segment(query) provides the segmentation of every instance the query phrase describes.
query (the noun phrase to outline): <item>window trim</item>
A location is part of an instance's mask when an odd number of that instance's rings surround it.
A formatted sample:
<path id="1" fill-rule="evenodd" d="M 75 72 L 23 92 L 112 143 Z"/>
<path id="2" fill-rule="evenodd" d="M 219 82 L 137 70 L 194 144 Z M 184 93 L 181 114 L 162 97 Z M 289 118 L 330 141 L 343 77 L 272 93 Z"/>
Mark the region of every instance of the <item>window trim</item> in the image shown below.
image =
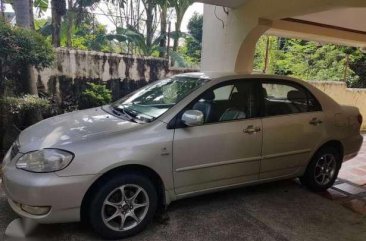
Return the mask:
<path id="1" fill-rule="evenodd" d="M 232 79 L 224 81 L 212 86 L 209 88 L 203 91 L 199 96 L 194 99 L 181 110 L 168 124 L 167 127 L 169 129 L 175 129 L 192 128 L 213 125 L 228 123 L 233 122 L 246 121 L 258 119 L 263 118 L 262 111 L 262 97 L 260 89 L 261 83 L 259 79 L 253 78 L 243 78 L 239 79 Z M 181 121 L 182 116 L 185 111 L 189 110 L 189 106 L 198 101 L 201 99 L 202 95 L 208 91 L 216 89 L 222 87 L 226 85 L 235 84 L 240 81 L 243 81 L 251 83 L 254 87 L 255 93 L 258 99 L 257 108 L 259 108 L 258 113 L 259 114 L 255 117 L 244 119 L 239 119 L 223 121 L 220 121 L 212 123 L 204 123 L 203 125 L 199 126 L 194 126 L 192 127 L 184 125 Z M 234 89 L 233 87 L 231 95 Z"/>
<path id="2" fill-rule="evenodd" d="M 323 107 L 321 103 L 307 87 L 299 83 L 290 80 L 269 78 L 267 79 L 260 79 L 260 88 L 263 88 L 263 84 L 280 84 L 295 87 L 296 89 L 303 90 L 305 93 L 307 97 L 307 108 L 308 110 L 305 112 L 293 113 L 277 115 L 266 115 L 265 112 L 265 104 L 264 99 L 265 99 L 262 91 L 260 91 L 261 113 L 262 118 L 266 118 L 277 117 L 294 115 L 310 113 L 323 112 Z M 317 104 L 320 108 L 320 110 L 312 111 L 309 110 L 309 100 L 312 98 L 315 100 Z"/>

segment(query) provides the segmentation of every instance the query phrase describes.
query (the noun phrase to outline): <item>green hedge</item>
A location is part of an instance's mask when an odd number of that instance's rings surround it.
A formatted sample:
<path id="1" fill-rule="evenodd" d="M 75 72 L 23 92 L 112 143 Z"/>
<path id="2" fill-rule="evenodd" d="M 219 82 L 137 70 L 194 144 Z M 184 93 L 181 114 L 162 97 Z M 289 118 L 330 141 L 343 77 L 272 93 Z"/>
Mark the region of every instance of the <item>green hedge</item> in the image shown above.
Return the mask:
<path id="1" fill-rule="evenodd" d="M 0 153 L 1 163 L 2 157 L 6 151 L 16 139 L 19 133 L 19 131 L 41 120 L 44 115 L 49 116 L 52 111 L 52 107 L 47 99 L 40 98 L 36 96 L 26 95 L 22 97 L 6 97 L 0 98 Z"/>
<path id="2" fill-rule="evenodd" d="M 7 115 L 10 114 L 12 115 L 17 114 L 21 114 L 30 111 L 43 112 L 47 112 L 49 111 L 51 106 L 50 105 L 49 101 L 47 99 L 39 98 L 38 96 L 30 95 L 26 95 L 22 97 L 4 97 L 0 99 L 0 105 L 3 110 Z"/>

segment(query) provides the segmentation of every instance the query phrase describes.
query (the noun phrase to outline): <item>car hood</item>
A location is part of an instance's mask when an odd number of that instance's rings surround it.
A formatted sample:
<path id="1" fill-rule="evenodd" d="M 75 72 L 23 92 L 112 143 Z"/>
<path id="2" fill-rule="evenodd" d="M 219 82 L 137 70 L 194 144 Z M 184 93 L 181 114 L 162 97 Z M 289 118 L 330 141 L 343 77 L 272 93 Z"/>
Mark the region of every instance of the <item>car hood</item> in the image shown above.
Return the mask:
<path id="1" fill-rule="evenodd" d="M 20 152 L 27 152 L 47 148 L 62 148 L 62 146 L 69 145 L 76 142 L 93 138 L 99 138 L 104 135 L 113 132 L 125 131 L 140 127 L 142 125 L 119 118 L 103 110 L 103 108 L 101 107 L 91 109 L 73 112 L 53 117 L 42 121 L 24 130 L 19 137 L 20 147 L 21 145 Z"/>

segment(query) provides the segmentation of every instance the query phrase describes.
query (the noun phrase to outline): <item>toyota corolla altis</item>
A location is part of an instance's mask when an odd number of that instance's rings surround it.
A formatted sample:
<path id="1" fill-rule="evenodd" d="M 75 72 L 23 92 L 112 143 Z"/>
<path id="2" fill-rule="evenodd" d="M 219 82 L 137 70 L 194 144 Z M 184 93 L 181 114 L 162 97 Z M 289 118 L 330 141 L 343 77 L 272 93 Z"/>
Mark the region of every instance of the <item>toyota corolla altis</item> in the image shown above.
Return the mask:
<path id="1" fill-rule="evenodd" d="M 60 223 L 84 220 L 102 237 L 115 239 L 130 236 L 142 231 L 152 219 L 157 210 L 162 209 L 174 200 L 210 192 L 282 179 L 299 177 L 302 184 L 315 191 L 325 190 L 334 184 L 342 163 L 357 155 L 362 142 L 360 131 L 362 117 L 357 108 L 339 105 L 325 94 L 308 83 L 287 77 L 260 75 L 242 75 L 227 73 L 194 73 L 179 75 L 153 83 L 110 105 L 69 113 L 44 120 L 24 130 L 6 155 L 3 167 L 3 185 L 11 207 L 20 216 L 30 218 L 40 223 Z"/>

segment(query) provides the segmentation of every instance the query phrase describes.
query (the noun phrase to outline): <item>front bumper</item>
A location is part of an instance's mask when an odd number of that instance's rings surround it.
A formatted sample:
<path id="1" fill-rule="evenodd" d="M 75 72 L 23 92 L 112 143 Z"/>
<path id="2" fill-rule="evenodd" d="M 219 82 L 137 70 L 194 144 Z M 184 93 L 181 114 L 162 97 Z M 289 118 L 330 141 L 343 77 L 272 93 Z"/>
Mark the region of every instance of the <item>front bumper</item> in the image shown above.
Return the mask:
<path id="1" fill-rule="evenodd" d="M 3 172 L 3 188 L 8 198 L 10 206 L 18 215 L 32 219 L 40 223 L 58 223 L 75 222 L 80 221 L 80 209 L 83 197 L 93 182 L 95 175 L 82 176 L 60 177 L 53 173 L 32 173 L 17 169 L 9 165 L 4 167 Z M 33 215 L 20 208 L 19 203 L 31 206 L 40 207 L 46 206 L 51 208 L 47 214 L 43 215 Z"/>

